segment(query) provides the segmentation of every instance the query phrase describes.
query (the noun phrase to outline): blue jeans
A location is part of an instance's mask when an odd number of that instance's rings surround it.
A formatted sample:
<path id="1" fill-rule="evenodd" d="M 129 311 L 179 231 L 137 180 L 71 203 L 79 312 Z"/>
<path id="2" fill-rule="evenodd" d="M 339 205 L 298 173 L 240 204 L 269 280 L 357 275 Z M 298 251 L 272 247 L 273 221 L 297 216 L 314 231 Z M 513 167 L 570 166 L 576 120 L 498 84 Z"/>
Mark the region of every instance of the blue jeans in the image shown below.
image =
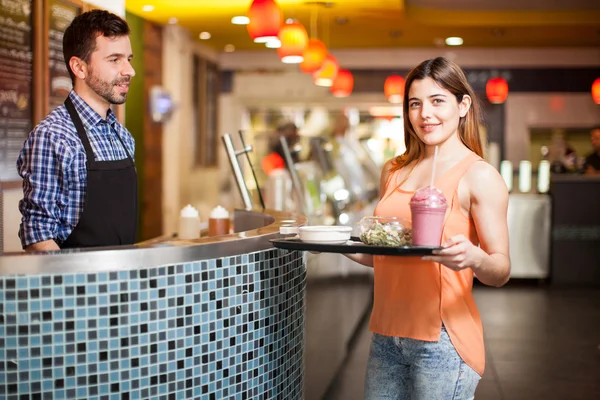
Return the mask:
<path id="1" fill-rule="evenodd" d="M 474 394 L 478 383 L 481 377 L 461 359 L 451 342 L 446 330 L 443 326 L 439 342 L 429 342 L 406 338 L 390 337 L 377 334 L 373 334 L 369 358 L 367 366 L 365 386 L 365 400 L 467 400 L 474 399 Z"/>

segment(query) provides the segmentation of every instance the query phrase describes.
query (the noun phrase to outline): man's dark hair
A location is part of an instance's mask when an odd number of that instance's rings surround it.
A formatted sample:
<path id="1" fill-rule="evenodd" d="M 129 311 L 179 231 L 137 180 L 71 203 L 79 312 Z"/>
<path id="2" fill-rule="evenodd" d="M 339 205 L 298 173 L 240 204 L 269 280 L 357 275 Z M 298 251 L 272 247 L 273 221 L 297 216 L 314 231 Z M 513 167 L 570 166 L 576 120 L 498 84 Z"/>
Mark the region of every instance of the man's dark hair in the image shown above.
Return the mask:
<path id="1" fill-rule="evenodd" d="M 77 57 L 88 63 L 91 55 L 96 49 L 96 39 L 99 35 L 111 38 L 128 35 L 130 31 L 129 27 L 126 21 L 120 17 L 105 10 L 93 10 L 77 16 L 66 30 L 63 37 L 63 54 L 65 62 L 73 83 L 75 82 L 75 76 L 72 71 L 69 64 L 71 57 Z"/>

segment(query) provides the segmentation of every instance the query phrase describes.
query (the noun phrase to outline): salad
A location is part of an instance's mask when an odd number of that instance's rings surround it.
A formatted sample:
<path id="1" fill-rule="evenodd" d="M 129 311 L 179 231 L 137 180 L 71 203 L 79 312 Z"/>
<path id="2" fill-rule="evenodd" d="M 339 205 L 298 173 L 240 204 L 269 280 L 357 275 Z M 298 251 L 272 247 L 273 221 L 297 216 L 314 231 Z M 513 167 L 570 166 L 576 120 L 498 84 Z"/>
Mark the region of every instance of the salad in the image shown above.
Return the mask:
<path id="1" fill-rule="evenodd" d="M 410 245 L 412 242 L 412 231 L 409 229 L 398 223 L 382 223 L 377 220 L 373 220 L 368 227 L 361 223 L 361 235 L 360 237 L 362 242 L 369 245 L 394 247 Z"/>

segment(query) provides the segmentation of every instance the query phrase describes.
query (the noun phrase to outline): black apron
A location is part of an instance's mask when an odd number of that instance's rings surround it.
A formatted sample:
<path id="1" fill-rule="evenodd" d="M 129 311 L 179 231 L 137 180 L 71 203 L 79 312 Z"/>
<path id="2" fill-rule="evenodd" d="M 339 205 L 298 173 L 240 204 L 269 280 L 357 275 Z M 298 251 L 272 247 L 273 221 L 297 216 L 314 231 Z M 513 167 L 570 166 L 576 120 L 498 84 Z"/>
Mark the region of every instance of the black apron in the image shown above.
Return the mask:
<path id="1" fill-rule="evenodd" d="M 117 137 L 128 155 L 126 159 L 114 161 L 96 161 L 87 135 L 82 122 L 70 98 L 66 98 L 65 105 L 75 126 L 86 153 L 87 189 L 83 207 L 83 211 L 77 224 L 65 242 L 59 245 L 62 249 L 69 248 L 84 247 L 129 245 L 134 243 L 136 239 L 137 223 L 137 177 L 134 162 L 118 133 Z"/>

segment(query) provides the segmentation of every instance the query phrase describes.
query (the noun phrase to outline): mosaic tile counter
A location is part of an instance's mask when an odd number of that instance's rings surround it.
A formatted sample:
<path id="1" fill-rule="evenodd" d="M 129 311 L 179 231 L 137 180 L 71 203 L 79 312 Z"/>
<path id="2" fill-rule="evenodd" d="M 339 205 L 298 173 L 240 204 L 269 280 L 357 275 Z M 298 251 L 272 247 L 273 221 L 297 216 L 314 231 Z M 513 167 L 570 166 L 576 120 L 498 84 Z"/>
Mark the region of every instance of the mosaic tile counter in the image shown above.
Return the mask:
<path id="1" fill-rule="evenodd" d="M 61 252 L 51 255 L 1 255 L 0 260 L 0 399 L 302 399 L 303 373 L 304 309 L 306 267 L 303 253 L 273 249 L 267 239 L 277 237 L 280 220 L 290 221 L 289 214 L 274 213 L 268 226 L 219 238 L 215 243 L 205 242 L 194 245 L 139 246 L 118 250 Z M 297 222 L 304 223 L 304 219 L 295 217 Z M 149 260 L 161 261 L 154 266 Z"/>

